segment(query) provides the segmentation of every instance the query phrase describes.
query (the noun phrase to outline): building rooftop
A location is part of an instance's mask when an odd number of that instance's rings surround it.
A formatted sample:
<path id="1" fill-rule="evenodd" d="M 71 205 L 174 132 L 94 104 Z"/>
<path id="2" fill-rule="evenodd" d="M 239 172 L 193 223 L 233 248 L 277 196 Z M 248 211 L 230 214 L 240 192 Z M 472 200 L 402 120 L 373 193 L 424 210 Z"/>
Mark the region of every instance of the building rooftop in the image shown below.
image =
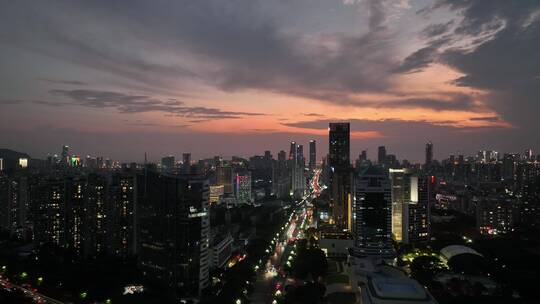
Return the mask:
<path id="1" fill-rule="evenodd" d="M 429 298 L 424 288 L 416 281 L 406 278 L 387 278 L 377 277 L 379 278 L 374 278 L 369 281 L 369 286 L 373 296 L 382 299 L 405 300 L 428 300 Z"/>
<path id="2" fill-rule="evenodd" d="M 465 246 L 459 245 L 451 245 L 446 247 L 445 247 L 440 251 L 443 256 L 448 260 L 457 255 L 464 254 L 472 254 L 477 255 L 481 257 L 483 257 L 482 255 L 473 249 Z"/>

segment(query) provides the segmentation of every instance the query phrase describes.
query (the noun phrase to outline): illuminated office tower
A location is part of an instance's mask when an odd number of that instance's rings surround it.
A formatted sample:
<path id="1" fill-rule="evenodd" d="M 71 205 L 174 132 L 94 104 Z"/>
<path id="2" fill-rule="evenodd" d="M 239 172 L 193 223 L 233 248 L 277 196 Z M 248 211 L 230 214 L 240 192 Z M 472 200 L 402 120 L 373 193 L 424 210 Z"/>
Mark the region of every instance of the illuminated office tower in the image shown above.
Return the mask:
<path id="1" fill-rule="evenodd" d="M 241 173 L 237 173 L 235 177 L 235 195 L 238 203 L 247 204 L 252 203 L 251 182 L 251 171 L 246 171 Z"/>
<path id="2" fill-rule="evenodd" d="M 168 287 L 177 299 L 192 296 L 198 296 L 204 288 L 209 287 L 209 222 L 208 205 L 209 189 L 208 180 L 192 175 L 166 176 L 149 170 L 146 174 L 138 175 L 139 184 L 146 184 L 138 189 L 140 205 L 140 248 L 138 264 L 143 274 L 149 279 Z"/>
<path id="3" fill-rule="evenodd" d="M 69 146 L 65 145 L 63 147 L 62 145 L 62 150 L 60 164 L 67 167 L 68 166 L 70 161 L 69 156 Z"/>
<path id="4" fill-rule="evenodd" d="M 430 178 L 420 175 L 413 174 L 406 169 L 389 169 L 389 175 L 391 183 L 392 211 L 392 234 L 396 242 L 409 243 L 414 243 L 429 241 L 430 224 L 429 217 L 429 194 L 433 187 L 430 187 Z"/>
<path id="5" fill-rule="evenodd" d="M 392 234 L 394 238 L 397 242 L 401 242 L 403 238 L 403 211 L 404 205 L 410 196 L 410 177 L 406 174 L 405 169 L 394 169 L 390 168 L 389 171 L 389 175 L 391 183 L 392 212 Z"/>
<path id="6" fill-rule="evenodd" d="M 409 176 L 410 180 L 409 183 L 410 188 L 408 201 L 403 206 L 403 220 L 402 243 L 409 244 L 424 243 L 430 241 L 430 203 L 429 199 L 434 188 L 434 180 L 429 176 L 419 175 L 421 176 Z"/>
<path id="7" fill-rule="evenodd" d="M 312 171 L 316 166 L 316 161 L 317 163 L 316 156 L 316 141 L 314 140 L 310 140 L 309 145 L 309 166 Z"/>
<path id="8" fill-rule="evenodd" d="M 378 258 L 388 261 L 392 261 L 395 256 L 395 254 L 392 244 L 392 220 L 391 183 L 388 177 L 381 168 L 372 166 L 367 168 L 364 172 L 360 173 L 356 181 L 356 189 L 355 214 L 356 214 L 354 235 L 355 239 L 353 252 L 356 257 L 365 258 L 365 257 Z"/>
<path id="9" fill-rule="evenodd" d="M 220 204 L 224 194 L 224 186 L 222 185 L 211 185 L 210 187 L 210 191 L 209 202 L 211 205 L 215 205 Z"/>
<path id="10" fill-rule="evenodd" d="M 219 165 L 218 165 L 216 169 L 216 180 L 217 185 L 223 185 L 224 189 L 224 195 L 228 195 L 233 194 L 234 189 L 233 188 L 233 171 L 232 167 L 228 164 L 223 163 Z"/>
<path id="11" fill-rule="evenodd" d="M 332 209 L 332 219 L 337 228 L 352 231 L 353 219 L 352 212 L 353 206 L 352 191 L 352 172 L 350 162 L 350 123 L 329 123 L 329 144 L 328 165 L 330 169 L 330 186 L 331 200 L 330 204 Z"/>

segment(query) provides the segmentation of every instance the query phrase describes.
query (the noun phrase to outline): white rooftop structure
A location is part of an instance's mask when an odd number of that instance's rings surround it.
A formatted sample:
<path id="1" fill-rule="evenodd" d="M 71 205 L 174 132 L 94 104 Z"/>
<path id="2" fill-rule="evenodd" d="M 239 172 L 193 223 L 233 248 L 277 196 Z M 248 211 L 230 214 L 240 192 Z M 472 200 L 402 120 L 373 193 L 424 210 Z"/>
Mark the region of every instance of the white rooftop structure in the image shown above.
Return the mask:
<path id="1" fill-rule="evenodd" d="M 436 301 L 426 288 L 413 279 L 409 278 L 405 272 L 401 269 L 390 265 L 385 265 L 382 261 L 371 258 L 359 258 L 351 257 L 349 260 L 350 264 L 351 284 L 353 287 L 357 287 L 357 298 L 361 299 L 359 303 L 364 304 L 436 304 Z"/>
<path id="2" fill-rule="evenodd" d="M 448 260 L 457 255 L 464 254 L 472 254 L 477 255 L 481 257 L 483 257 L 482 255 L 473 249 L 465 246 L 459 245 L 451 245 L 444 248 L 440 251 L 443 256 Z"/>
<path id="3" fill-rule="evenodd" d="M 395 304 L 422 303 L 436 303 L 432 296 L 427 292 L 425 288 L 416 281 L 406 277 L 395 278 L 387 277 L 377 277 L 368 279 L 368 283 L 362 290 L 362 303 L 384 304 L 397 303 Z"/>

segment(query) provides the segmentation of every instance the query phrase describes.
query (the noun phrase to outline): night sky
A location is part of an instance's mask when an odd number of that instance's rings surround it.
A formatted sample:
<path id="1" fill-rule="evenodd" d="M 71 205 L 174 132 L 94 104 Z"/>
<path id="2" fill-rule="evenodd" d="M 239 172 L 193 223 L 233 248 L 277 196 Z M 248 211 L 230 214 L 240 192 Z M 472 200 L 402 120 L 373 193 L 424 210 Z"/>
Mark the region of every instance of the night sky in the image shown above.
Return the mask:
<path id="1" fill-rule="evenodd" d="M 412 0 L 329 0 L 115 1 L 17 1 L 0 2 L 0 146 L 26 152 L 37 158 L 44 158 L 47 153 L 59 153 L 63 144 L 70 144 L 74 153 L 106 156 L 125 161 L 142 160 L 145 151 L 153 161 L 164 155 L 191 152 L 194 158 L 261 154 L 265 150 L 287 150 L 289 140 L 305 144 L 312 138 L 319 142 L 319 156 L 327 152 L 328 121 L 351 121 L 353 159 L 360 150 L 368 149 L 368 157 L 376 159 L 376 146 L 384 144 L 389 152 L 413 161 L 422 161 L 425 141 L 432 140 L 438 160 L 457 153 L 472 154 L 481 148 L 517 153 L 531 147 L 538 154 L 540 146 L 540 0 L 448 0 L 444 1 Z"/>

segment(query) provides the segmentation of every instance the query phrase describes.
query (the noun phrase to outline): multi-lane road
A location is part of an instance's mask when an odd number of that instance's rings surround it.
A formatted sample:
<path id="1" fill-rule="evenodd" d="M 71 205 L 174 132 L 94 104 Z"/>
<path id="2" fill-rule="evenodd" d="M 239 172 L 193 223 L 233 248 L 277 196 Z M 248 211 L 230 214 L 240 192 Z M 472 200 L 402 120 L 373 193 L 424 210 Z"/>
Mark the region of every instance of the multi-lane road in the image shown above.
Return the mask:
<path id="1" fill-rule="evenodd" d="M 44 304 L 63 304 L 63 302 L 51 298 L 39 293 L 34 289 L 29 288 L 31 287 L 23 287 L 23 286 L 11 283 L 6 277 L 0 276 L 0 288 L 4 289 L 4 290 L 13 292 L 18 291 L 27 298 L 32 299 L 35 303 Z"/>
<path id="2" fill-rule="evenodd" d="M 257 279 L 254 285 L 254 290 L 250 299 L 252 303 L 257 304 L 276 303 L 273 301 L 282 295 L 284 287 L 289 283 L 293 283 L 291 279 L 287 278 L 283 269 L 289 259 L 294 248 L 294 241 L 295 239 L 304 237 L 304 230 L 308 228 L 306 223 L 310 221 L 309 217 L 312 216 L 310 204 L 312 200 L 320 194 L 321 188 L 319 184 L 320 170 L 316 170 L 310 186 L 309 194 L 305 196 L 294 208 L 287 222 L 276 236 L 272 242 L 274 242 L 269 248 L 275 247 L 269 258 L 257 272 Z"/>

